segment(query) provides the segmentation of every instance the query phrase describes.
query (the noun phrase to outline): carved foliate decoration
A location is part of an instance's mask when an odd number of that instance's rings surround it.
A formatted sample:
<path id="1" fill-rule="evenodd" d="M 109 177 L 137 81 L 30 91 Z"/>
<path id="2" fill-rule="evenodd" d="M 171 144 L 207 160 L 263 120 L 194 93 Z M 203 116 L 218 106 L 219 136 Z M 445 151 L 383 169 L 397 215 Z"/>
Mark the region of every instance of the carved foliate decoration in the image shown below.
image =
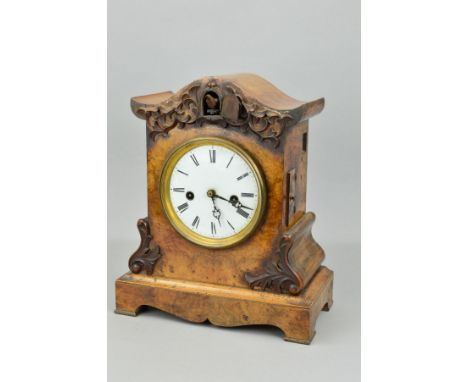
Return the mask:
<path id="1" fill-rule="evenodd" d="M 179 93 L 171 97 L 160 105 L 156 107 L 156 110 L 147 112 L 147 127 L 150 132 L 150 136 L 154 141 L 160 134 L 165 135 L 172 129 L 176 127 L 183 128 L 185 124 L 191 124 L 195 122 L 199 113 L 197 93 L 200 87 L 200 81 L 193 83 Z"/>
<path id="2" fill-rule="evenodd" d="M 269 140 L 273 141 L 274 147 L 278 147 L 280 142 L 280 138 L 286 126 L 289 122 L 293 122 L 293 117 L 287 112 L 282 112 L 268 108 L 260 104 L 255 100 L 244 96 L 242 91 L 236 86 L 232 84 L 226 84 L 226 90 L 237 97 L 240 101 L 246 112 L 247 116 L 242 122 L 242 124 L 246 124 L 250 129 L 253 132 L 261 138 L 261 140 Z"/>
<path id="3" fill-rule="evenodd" d="M 301 282 L 289 265 L 288 256 L 290 250 L 294 242 L 289 237 L 283 237 L 280 243 L 280 247 L 273 258 L 265 266 L 264 272 L 256 275 L 248 272 L 244 276 L 247 282 L 252 289 L 256 288 L 264 290 L 268 290 L 279 293 L 287 293 L 295 295 L 299 293 L 301 289 Z"/>
<path id="4" fill-rule="evenodd" d="M 152 244 L 153 235 L 152 237 L 148 218 L 138 219 L 137 225 L 141 238 L 140 244 L 138 248 L 129 260 L 129 269 L 134 273 L 139 273 L 145 270 L 147 275 L 151 275 L 153 273 L 154 265 L 161 256 L 160 247 Z"/>
<path id="5" fill-rule="evenodd" d="M 289 112 L 283 112 L 269 108 L 261 104 L 254 99 L 244 96 L 242 90 L 228 81 L 218 82 L 216 78 L 211 78 L 205 85 L 199 80 L 194 82 L 154 108 L 155 110 L 146 110 L 147 127 L 150 133 L 150 137 L 155 140 L 160 136 L 165 135 L 174 128 L 184 128 L 187 124 L 196 127 L 201 127 L 207 123 L 213 124 L 226 128 L 238 128 L 244 132 L 250 131 L 256 134 L 262 140 L 271 140 L 275 148 L 279 146 L 281 137 L 287 124 L 295 122 Z M 216 93 L 219 98 L 213 97 Z M 222 100 L 226 99 L 225 105 Z M 228 101 L 231 106 L 227 107 Z"/>

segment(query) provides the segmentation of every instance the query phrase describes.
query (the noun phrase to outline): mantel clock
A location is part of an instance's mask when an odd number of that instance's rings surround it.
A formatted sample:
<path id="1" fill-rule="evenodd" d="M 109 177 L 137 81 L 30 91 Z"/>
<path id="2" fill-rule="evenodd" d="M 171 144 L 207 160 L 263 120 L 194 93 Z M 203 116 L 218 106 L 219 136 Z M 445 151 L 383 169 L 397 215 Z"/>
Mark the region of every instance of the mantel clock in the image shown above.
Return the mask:
<path id="1" fill-rule="evenodd" d="M 177 92 L 165 92 L 131 98 L 131 108 L 136 116 L 146 120 L 148 216 L 137 221 L 142 243 L 129 260 L 129 272 L 116 280 L 116 312 L 135 316 L 143 306 L 153 307 L 193 322 L 208 321 L 218 326 L 271 325 L 281 328 L 286 340 L 309 344 L 315 332 L 315 322 L 321 310 L 328 310 L 332 303 L 333 272 L 323 266 L 324 252 L 312 237 L 311 228 L 316 216 L 306 210 L 308 119 L 323 110 L 324 99 L 302 102 L 289 97 L 261 77 L 250 73 L 202 78 L 191 83 Z"/>

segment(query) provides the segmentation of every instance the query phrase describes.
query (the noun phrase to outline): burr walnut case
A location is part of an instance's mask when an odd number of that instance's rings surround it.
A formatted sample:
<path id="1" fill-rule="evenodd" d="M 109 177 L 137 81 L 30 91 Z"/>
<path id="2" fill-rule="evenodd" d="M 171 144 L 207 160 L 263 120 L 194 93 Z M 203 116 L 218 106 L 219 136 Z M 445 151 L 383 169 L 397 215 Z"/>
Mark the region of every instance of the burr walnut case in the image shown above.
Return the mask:
<path id="1" fill-rule="evenodd" d="M 116 313 L 135 316 L 143 306 L 153 307 L 193 322 L 208 321 L 218 326 L 273 325 L 283 330 L 286 340 L 309 344 L 315 332 L 315 323 L 320 311 L 329 309 L 332 304 L 333 272 L 323 266 L 324 252 L 312 236 L 311 229 L 316 215 L 306 211 L 308 131 L 308 119 L 323 110 L 324 98 L 304 103 L 288 96 L 260 77 L 250 73 L 202 78 L 191 83 L 177 92 L 165 92 L 131 98 L 131 107 L 134 114 L 146 122 L 148 216 L 137 221 L 142 243 L 128 261 L 130 271 L 116 280 Z"/>

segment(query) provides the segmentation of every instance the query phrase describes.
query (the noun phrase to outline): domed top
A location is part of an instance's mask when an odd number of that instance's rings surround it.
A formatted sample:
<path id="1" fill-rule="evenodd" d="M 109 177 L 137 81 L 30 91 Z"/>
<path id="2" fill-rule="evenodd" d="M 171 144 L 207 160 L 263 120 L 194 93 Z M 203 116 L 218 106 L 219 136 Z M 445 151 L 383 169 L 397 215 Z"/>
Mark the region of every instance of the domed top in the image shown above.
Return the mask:
<path id="1" fill-rule="evenodd" d="M 324 98 L 308 102 L 299 101 L 287 95 L 263 78 L 254 74 L 244 73 L 221 76 L 205 77 L 194 81 L 175 93 L 169 91 L 131 98 L 131 107 L 134 114 L 140 118 L 147 119 L 153 138 L 183 124 L 194 124 L 208 121 L 214 123 L 235 126 L 248 126 L 263 139 L 269 139 L 274 141 L 275 145 L 279 145 L 279 137 L 285 128 L 292 126 L 321 112 L 324 106 Z"/>
<path id="2" fill-rule="evenodd" d="M 278 111 L 290 111 L 301 109 L 301 120 L 309 118 L 323 110 L 325 100 L 322 98 L 308 102 L 300 101 L 287 95 L 268 81 L 258 75 L 250 73 L 241 73 L 212 77 L 206 77 L 192 82 L 177 92 L 168 91 L 147 95 L 132 98 L 132 111 L 139 117 L 146 118 L 140 111 L 153 109 L 167 101 L 171 98 L 176 98 L 189 89 L 195 86 L 204 84 L 209 86 L 215 84 L 219 86 L 232 84 L 238 88 L 245 98 L 254 99 L 263 107 Z"/>

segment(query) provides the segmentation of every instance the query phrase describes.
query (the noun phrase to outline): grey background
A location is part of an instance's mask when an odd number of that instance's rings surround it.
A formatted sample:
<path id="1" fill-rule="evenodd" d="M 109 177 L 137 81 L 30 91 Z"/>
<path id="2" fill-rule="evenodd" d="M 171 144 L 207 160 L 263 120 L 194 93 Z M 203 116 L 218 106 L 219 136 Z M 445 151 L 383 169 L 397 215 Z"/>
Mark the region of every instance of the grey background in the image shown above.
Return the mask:
<path id="1" fill-rule="evenodd" d="M 108 4 L 108 264 L 108 359 L 109 381 L 277 381 L 305 377 L 310 380 L 355 381 L 360 380 L 360 4 L 358 0 L 298 1 L 198 1 L 110 0 Z M 283 342 L 280 330 L 266 327 L 221 329 L 208 325 L 194 325 L 154 310 L 133 318 L 114 314 L 114 280 L 126 271 L 128 257 L 140 243 L 135 220 L 146 215 L 146 163 L 144 121 L 135 118 L 129 108 L 129 97 L 167 90 L 176 90 L 202 76 L 251 71 L 260 75 L 294 98 L 308 101 L 324 96 L 327 103 L 323 113 L 311 119 L 309 135 L 308 209 L 318 214 L 313 234 L 326 251 L 325 264 L 335 271 L 335 304 L 330 312 L 322 314 L 317 323 L 317 334 L 310 346 Z"/>

